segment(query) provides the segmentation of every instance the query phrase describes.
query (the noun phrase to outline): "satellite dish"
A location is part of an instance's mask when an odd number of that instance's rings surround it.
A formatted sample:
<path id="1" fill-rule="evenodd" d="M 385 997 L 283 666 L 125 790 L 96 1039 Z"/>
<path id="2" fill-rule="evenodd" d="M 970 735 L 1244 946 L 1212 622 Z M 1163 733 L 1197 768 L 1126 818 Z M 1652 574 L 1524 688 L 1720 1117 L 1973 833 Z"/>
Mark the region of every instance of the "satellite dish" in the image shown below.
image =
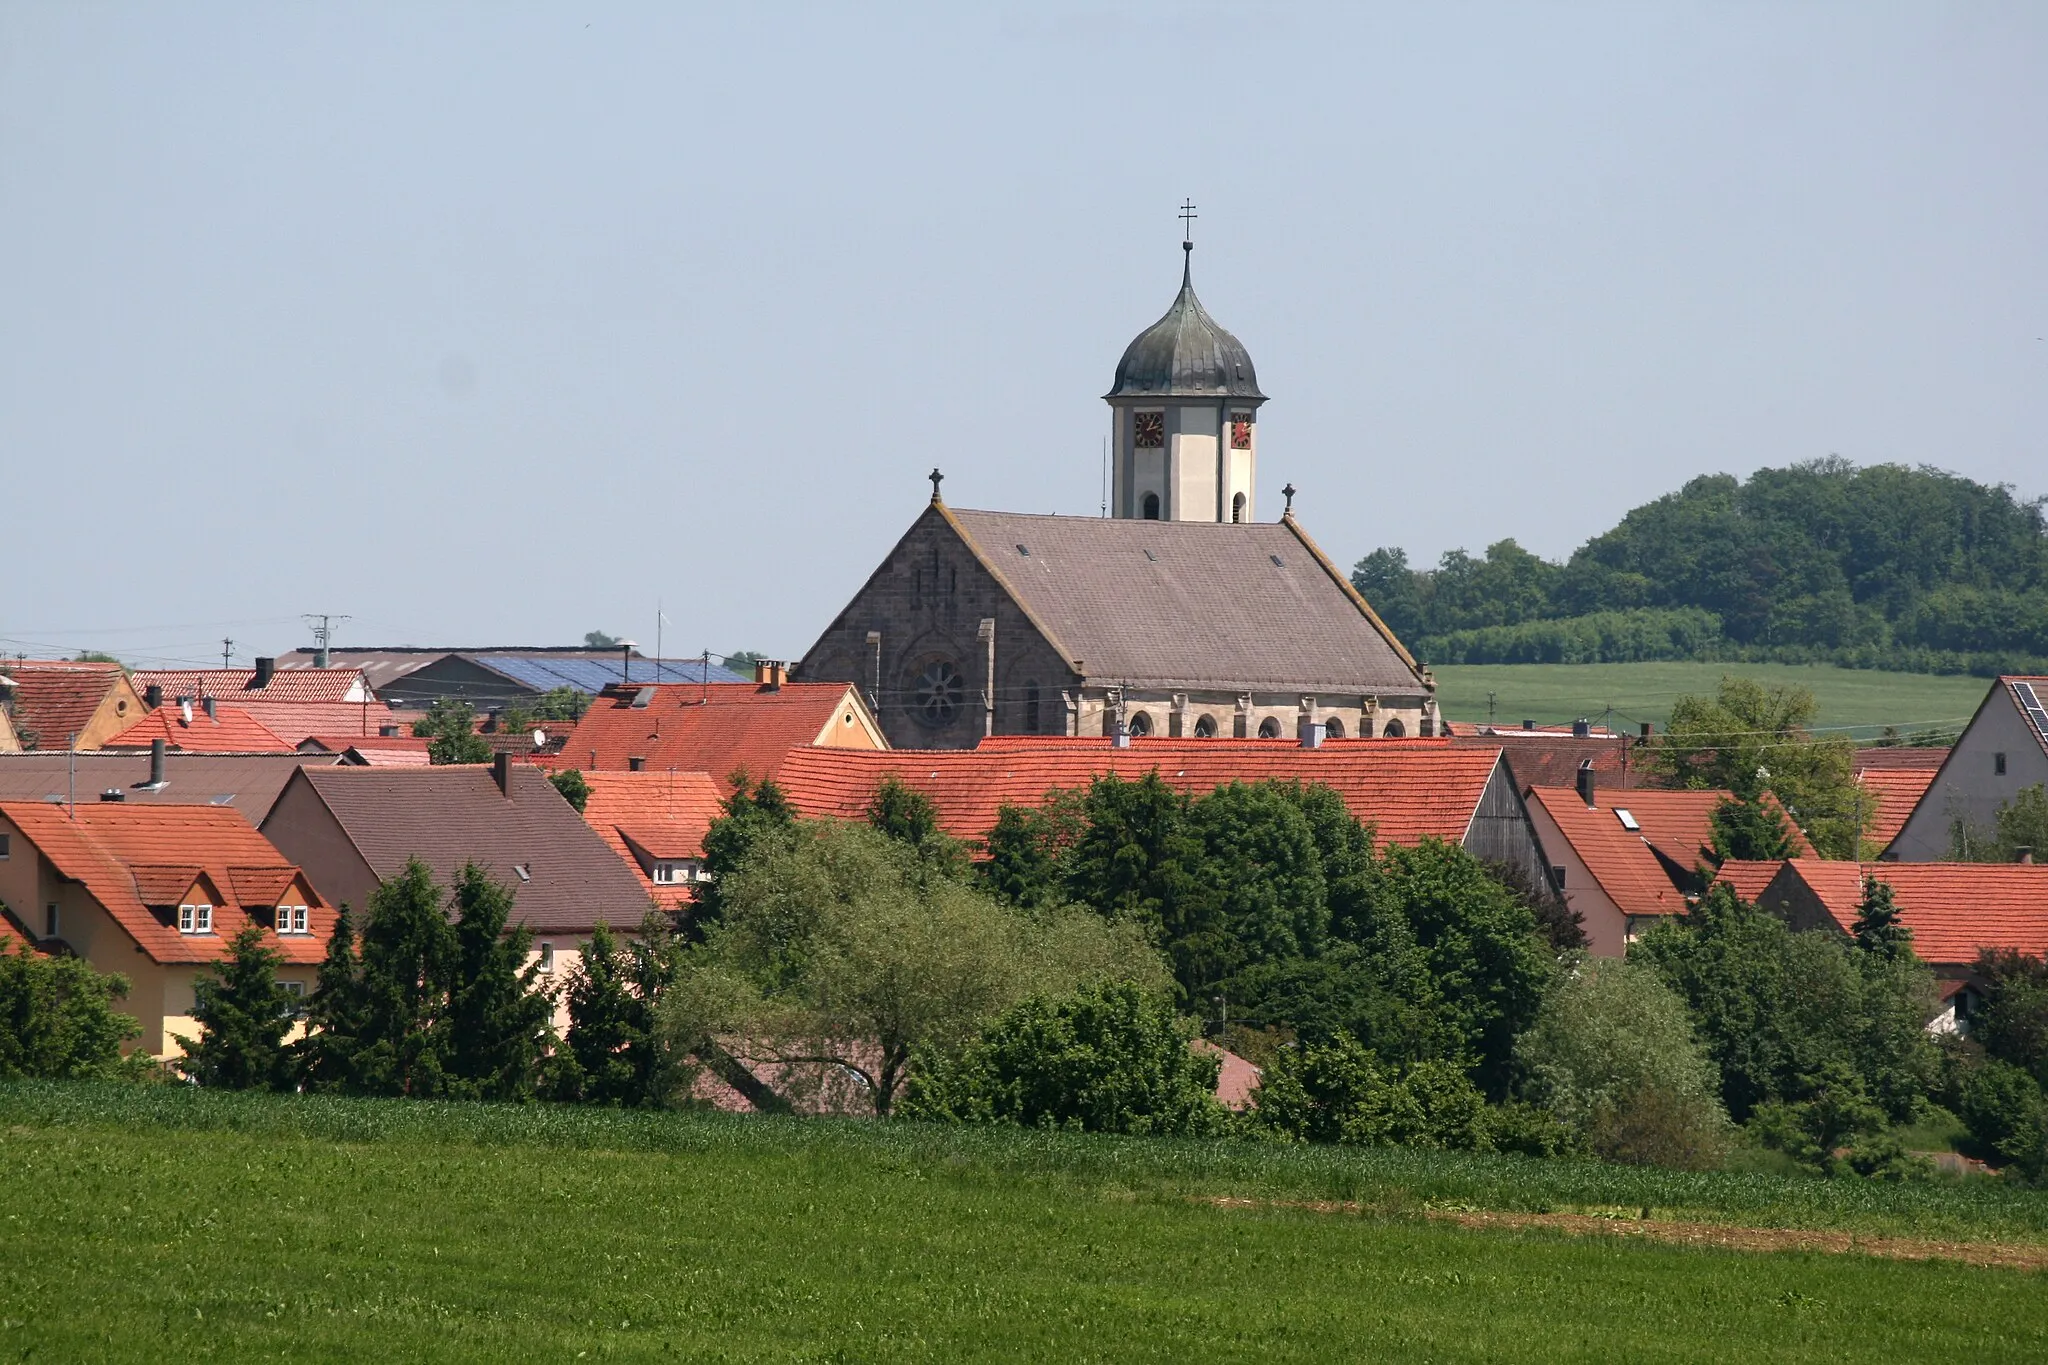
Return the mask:
<path id="1" fill-rule="evenodd" d="M 531 738 L 534 749 L 539 750 L 546 746 L 548 738 L 546 733 L 543 729 L 537 728 L 532 731 Z"/>

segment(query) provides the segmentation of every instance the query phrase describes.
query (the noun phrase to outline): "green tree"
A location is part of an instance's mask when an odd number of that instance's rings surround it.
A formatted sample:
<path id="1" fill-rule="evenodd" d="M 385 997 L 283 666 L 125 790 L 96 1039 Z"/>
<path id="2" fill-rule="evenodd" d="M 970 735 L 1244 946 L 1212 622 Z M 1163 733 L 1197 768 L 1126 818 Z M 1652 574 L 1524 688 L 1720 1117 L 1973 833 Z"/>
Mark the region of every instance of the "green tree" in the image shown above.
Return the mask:
<path id="1" fill-rule="evenodd" d="M 1852 926 L 1851 932 L 1858 947 L 1867 953 L 1888 961 L 1912 954 L 1912 929 L 1901 922 L 1890 884 L 1868 874 L 1864 879 L 1858 917 Z"/>
<path id="2" fill-rule="evenodd" d="M 865 812 L 867 822 L 882 833 L 914 850 L 921 859 L 945 875 L 960 876 L 968 866 L 967 846 L 943 832 L 937 807 L 928 795 L 899 780 L 894 774 L 884 774 Z"/>
<path id="3" fill-rule="evenodd" d="M 1192 1034 L 1165 1001 L 1147 997 L 1131 982 L 1096 982 L 1070 995 L 1028 998 L 982 1029 L 978 1037 L 956 1053 L 933 1052 L 919 1059 L 899 1112 L 907 1117 L 948 1122 L 1009 1123 L 1083 1131 L 1207 1137 L 1222 1132 L 1229 1115 L 1213 1095 L 1220 1058 L 1191 1049 Z"/>
<path id="4" fill-rule="evenodd" d="M 2001 804 L 1994 818 L 1997 837 L 1996 859 L 2003 862 L 2013 861 L 2025 849 L 2040 858 L 2048 858 L 2048 784 L 2037 783 L 2018 792 L 2012 801 Z"/>
<path id="5" fill-rule="evenodd" d="M 143 1074 L 151 1061 L 144 1052 L 124 1061 L 120 1047 L 141 1034 L 138 1020 L 113 1008 L 129 991 L 125 976 L 98 973 L 81 958 L 43 955 L 9 936 L 0 933 L 0 1079 L 88 1079 Z"/>
<path id="6" fill-rule="evenodd" d="M 1797 836 L 1774 801 L 1762 796 L 1737 796 L 1723 798 L 1710 813 L 1713 855 L 1719 860 L 1770 861 L 1796 856 L 1800 849 Z"/>
<path id="7" fill-rule="evenodd" d="M 334 929 L 316 979 L 316 988 L 307 1005 L 307 1032 L 293 1047 L 299 1080 L 306 1090 L 329 1093 L 356 1093 L 360 1086 L 355 1054 L 362 1045 L 368 1006 L 361 961 L 357 953 L 354 916 L 345 903 L 337 911 Z"/>
<path id="8" fill-rule="evenodd" d="M 752 784 L 743 768 L 729 777 L 733 790 L 721 803 L 721 815 L 712 821 L 703 840 L 707 878 L 692 887 L 693 903 L 690 924 L 693 935 L 698 936 L 722 918 L 724 910 L 723 882 L 745 865 L 760 844 L 784 842 L 794 829 L 795 817 L 782 791 L 770 780 Z"/>
<path id="9" fill-rule="evenodd" d="M 1070 856 L 1087 826 L 1084 797 L 1073 791 L 1055 790 L 1035 809 L 1006 805 L 999 808 L 996 821 L 985 841 L 986 856 L 976 869 L 984 889 L 1013 905 L 1033 907 L 1060 903 L 1066 899 Z"/>
<path id="10" fill-rule="evenodd" d="M 1402 1073 L 1388 1067 L 1372 1050 L 1343 1034 L 1327 1042 L 1284 1051 L 1266 1070 L 1249 1120 L 1254 1129 L 1297 1141 L 1375 1146 L 1396 1145 L 1488 1151 L 1493 1147 L 1485 1102 L 1458 1066 L 1443 1062 L 1422 1062 Z"/>
<path id="11" fill-rule="evenodd" d="M 1357 563 L 1350 576 L 1353 586 L 1398 637 L 1411 638 L 1421 635 L 1429 625 L 1424 613 L 1423 587 L 1428 581 L 1426 576 L 1415 573 L 1410 567 L 1405 552 L 1397 548 L 1381 548 L 1373 551 Z"/>
<path id="12" fill-rule="evenodd" d="M 566 1001 L 570 1022 L 561 1059 L 568 1064 L 555 1089 L 558 1098 L 612 1106 L 651 1107 L 664 1103 L 673 1084 L 671 1061 L 657 1024 L 662 995 L 680 967 L 680 945 L 667 915 L 650 911 L 635 937 L 622 945 L 606 924 L 598 923 L 568 979 Z"/>
<path id="13" fill-rule="evenodd" d="M 277 948 L 266 943 L 263 929 L 249 924 L 230 939 L 228 960 L 209 967 L 208 974 L 196 983 L 193 1015 L 202 1028 L 199 1040 L 179 1039 L 187 1053 L 177 1064 L 182 1073 L 200 1085 L 228 1089 L 288 1089 L 292 1081 L 290 1055 L 283 1041 L 294 1022 L 294 1001 L 279 983 L 275 972 L 285 957 Z"/>
<path id="14" fill-rule="evenodd" d="M 1607 1160 L 1695 1169 L 1716 1166 L 1726 1146 L 1728 1120 L 1719 1098 L 1720 1077 L 1694 1033 L 1685 1003 L 1648 966 L 1611 959 L 1590 959 L 1580 964 L 1546 1000 L 1533 1026 L 1516 1044 L 1527 1075 L 1529 1092 L 1596 1153 Z"/>
<path id="15" fill-rule="evenodd" d="M 2048 960 L 2010 950 L 1986 950 L 1980 955 L 1975 972 L 1983 1001 L 1971 1019 L 1971 1038 L 1989 1058 L 2019 1067 L 2048 1089 Z"/>
<path id="16" fill-rule="evenodd" d="M 603 631 L 593 630 L 586 633 L 584 637 L 584 648 L 591 650 L 604 650 L 618 648 L 623 644 L 621 640 Z"/>
<path id="17" fill-rule="evenodd" d="M 1155 770 L 1132 782 L 1112 773 L 1092 781 L 1081 807 L 1087 825 L 1068 856 L 1070 898 L 1104 914 L 1152 926 L 1170 937 L 1175 929 L 1167 920 L 1193 889 L 1192 876 L 1203 855 L 1199 841 L 1187 826 L 1187 798 L 1166 784 Z"/>
<path id="18" fill-rule="evenodd" d="M 549 780 L 561 796 L 581 815 L 585 812 L 591 790 L 581 771 L 573 768 L 559 771 L 551 775 Z"/>
<path id="19" fill-rule="evenodd" d="M 468 702 L 443 698 L 433 702 L 426 716 L 414 722 L 414 736 L 430 738 L 429 753 L 430 762 L 437 765 L 482 763 L 490 761 L 492 752 L 489 742 L 476 733 L 476 714 Z"/>
<path id="20" fill-rule="evenodd" d="M 539 988 L 539 964 L 527 961 L 533 934 L 524 923 L 508 929 L 514 893 L 491 879 L 473 863 L 466 863 L 455 880 L 454 899 L 458 913 L 448 965 L 446 1070 L 449 1093 L 457 1097 L 503 1101 L 532 1098 L 539 1068 L 552 1037 L 553 1000 Z"/>
<path id="21" fill-rule="evenodd" d="M 2036 1080 L 2020 1067 L 1994 1060 L 1975 1068 L 1964 1083 L 1960 1115 L 1973 1138 L 1987 1155 L 2012 1164 L 2022 1176 L 2038 1180 L 2048 1173 L 2048 1098 Z"/>
<path id="22" fill-rule="evenodd" d="M 934 874 L 912 849 L 864 824 L 824 821 L 799 824 L 784 838 L 761 842 L 724 883 L 721 920 L 683 959 L 661 1009 L 671 1048 L 709 1061 L 714 1044 L 753 1066 L 784 1077 L 820 1067 L 858 1077 L 869 1106 L 885 1118 L 893 1107 L 914 1051 L 962 1046 L 990 1019 L 1033 992 L 1060 992 L 1097 977 L 1130 978 L 1157 987 L 1156 960 L 1136 930 L 1082 910 L 1016 911 L 951 878 Z"/>
<path id="23" fill-rule="evenodd" d="M 1696 789 L 1726 788 L 1742 801 L 1753 802 L 1770 792 L 1800 826 L 1820 857 L 1845 859 L 1859 856 L 1862 835 L 1876 809 L 1854 778 L 1854 744 L 1840 736 L 1817 736 L 1811 728 L 1817 710 L 1811 692 L 1800 688 L 1767 688 L 1746 678 L 1724 677 L 1715 698 L 1684 696 L 1675 704 L 1666 733 L 1650 751 L 1649 765 L 1678 785 Z"/>
<path id="24" fill-rule="evenodd" d="M 351 1089 L 361 1093 L 436 1098 L 448 1093 L 451 1046 L 448 989 L 458 951 L 455 932 L 445 913 L 443 892 L 424 863 L 412 858 L 398 875 L 381 881 L 370 897 L 360 943 L 358 1032 L 351 1055 Z"/>

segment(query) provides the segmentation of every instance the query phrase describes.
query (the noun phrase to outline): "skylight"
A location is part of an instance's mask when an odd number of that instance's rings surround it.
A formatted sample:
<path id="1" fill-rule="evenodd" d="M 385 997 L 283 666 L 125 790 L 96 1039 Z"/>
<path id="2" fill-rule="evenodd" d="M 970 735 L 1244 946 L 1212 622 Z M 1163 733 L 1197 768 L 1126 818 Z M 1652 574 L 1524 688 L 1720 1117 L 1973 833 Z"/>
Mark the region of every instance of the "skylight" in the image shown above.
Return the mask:
<path id="1" fill-rule="evenodd" d="M 1640 832 L 1640 825 L 1629 810 L 1624 808 L 1615 808 L 1614 813 L 1623 828 L 1630 832 Z"/>

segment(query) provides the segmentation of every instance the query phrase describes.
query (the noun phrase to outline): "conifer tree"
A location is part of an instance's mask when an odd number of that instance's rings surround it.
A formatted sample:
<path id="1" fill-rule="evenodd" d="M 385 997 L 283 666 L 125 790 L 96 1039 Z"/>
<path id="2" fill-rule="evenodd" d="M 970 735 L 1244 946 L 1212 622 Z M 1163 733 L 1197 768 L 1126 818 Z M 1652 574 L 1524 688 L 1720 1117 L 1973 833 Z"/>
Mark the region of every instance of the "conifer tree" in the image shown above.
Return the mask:
<path id="1" fill-rule="evenodd" d="M 413 858 L 397 876 L 381 882 L 370 898 L 368 918 L 361 935 L 361 1010 L 351 1089 L 364 1093 L 432 1098 L 447 1094 L 451 1024 L 448 1014 L 449 984 L 456 956 L 455 932 L 443 911 L 443 895 L 425 864 Z"/>
<path id="2" fill-rule="evenodd" d="M 658 1025 L 658 1012 L 664 991 L 679 970 L 680 943 L 669 915 L 651 910 L 634 939 L 622 945 L 607 924 L 599 923 L 570 977 L 566 995 L 570 1024 L 558 1074 L 557 1097 L 613 1106 L 651 1106 L 660 1104 L 668 1088 L 668 1049 Z"/>
<path id="3" fill-rule="evenodd" d="M 1754 791 L 1735 795 L 1719 803 L 1710 814 L 1713 850 L 1721 860 L 1766 861 L 1793 857 L 1797 850 L 1798 840 L 1777 806 Z"/>
<path id="4" fill-rule="evenodd" d="M 694 886 L 690 925 L 693 937 L 701 938 L 705 929 L 721 920 L 725 911 L 719 882 L 737 870 L 761 842 L 786 834 L 795 827 L 795 816 L 781 790 L 769 779 L 752 786 L 744 768 L 730 775 L 733 791 L 722 803 L 722 815 L 712 822 L 704 838 L 704 867 L 710 879 Z"/>
<path id="5" fill-rule="evenodd" d="M 943 875 L 961 875 L 966 871 L 968 860 L 965 844 L 942 831 L 938 809 L 930 796 L 890 774 L 881 779 L 865 812 L 868 822 L 883 833 L 917 851 L 922 862 Z"/>
<path id="6" fill-rule="evenodd" d="M 201 1085 L 229 1089 L 287 1088 L 290 1078 L 289 1055 L 283 1041 L 293 1022 L 292 999 L 277 981 L 276 971 L 284 955 L 266 942 L 263 929 L 249 924 L 232 938 L 229 959 L 210 968 L 210 976 L 196 983 L 194 1017 L 203 1029 L 198 1041 L 180 1038 L 187 1054 L 177 1063 L 181 1072 Z"/>
<path id="7" fill-rule="evenodd" d="M 457 877 L 454 898 L 459 914 L 449 961 L 446 1063 L 450 1093 L 467 1098 L 513 1100 L 532 1098 L 538 1067 L 547 1047 L 554 1002 L 537 987 L 538 963 L 526 963 L 533 935 L 524 923 L 507 932 L 514 894 L 469 862 Z"/>
<path id="8" fill-rule="evenodd" d="M 293 1047 L 299 1079 L 306 1090 L 349 1094 L 357 1089 L 356 1049 L 360 1046 L 364 1014 L 364 995 L 351 911 L 344 903 L 337 912 L 334 930 L 316 980 L 316 989 L 307 1006 L 307 1034 Z"/>
<path id="9" fill-rule="evenodd" d="M 1858 918 L 1851 927 L 1858 947 L 1878 958 L 1889 961 L 1912 954 L 1912 930 L 1900 921 L 1890 884 L 1872 876 L 1865 876 Z"/>

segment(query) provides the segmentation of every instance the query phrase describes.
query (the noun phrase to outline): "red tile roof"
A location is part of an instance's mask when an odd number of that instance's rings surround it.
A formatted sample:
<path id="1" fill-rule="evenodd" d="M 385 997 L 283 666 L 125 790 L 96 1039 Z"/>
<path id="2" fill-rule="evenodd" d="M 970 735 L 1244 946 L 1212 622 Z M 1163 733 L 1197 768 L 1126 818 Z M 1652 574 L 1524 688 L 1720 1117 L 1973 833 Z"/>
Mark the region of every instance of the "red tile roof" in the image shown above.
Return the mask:
<path id="1" fill-rule="evenodd" d="M 0 802 L 0 813 L 64 876 L 80 882 L 153 961 L 168 964 L 206 963 L 225 958 L 229 939 L 252 921 L 246 910 L 271 907 L 300 874 L 238 811 L 226 807 L 84 803 L 73 810 L 40 802 Z M 174 915 L 161 915 L 151 908 L 180 904 L 202 875 L 217 898 L 211 935 L 189 935 L 178 932 Z M 307 884 L 312 933 L 274 939 L 288 963 L 319 963 L 333 925 Z"/>
<path id="2" fill-rule="evenodd" d="M 1741 900 L 1754 905 L 1784 864 L 1784 860 L 1764 860 L 1750 861 L 1730 859 L 1722 863 L 1715 878 L 1715 884 L 1727 883 Z"/>
<path id="3" fill-rule="evenodd" d="M 1895 839 L 1937 775 L 1938 764 L 1933 766 L 1872 766 L 1859 769 L 1857 779 L 1864 789 L 1876 798 L 1875 816 L 1865 836 L 1881 851 Z"/>
<path id="4" fill-rule="evenodd" d="M 858 817 L 887 773 L 932 797 L 946 831 L 958 837 L 980 839 L 992 827 L 1001 805 L 1036 806 L 1054 789 L 1083 789 L 1095 778 L 1112 772 L 1133 780 L 1155 770 L 1167 784 L 1197 795 L 1233 781 L 1297 780 L 1330 786 L 1361 822 L 1375 825 L 1382 840 L 1407 844 L 1428 836 L 1462 842 L 1475 814 L 1481 794 L 1500 761 L 1500 749 L 1463 748 L 1437 739 L 1328 741 L 1314 750 L 1283 741 L 1208 739 L 1137 739 L 1121 750 L 1106 739 L 1008 736 L 985 741 L 978 749 L 863 751 L 811 747 L 792 751 L 776 779 L 799 811 L 808 816 Z"/>
<path id="5" fill-rule="evenodd" d="M 232 753 L 288 752 L 294 747 L 252 717 L 248 712 L 236 706 L 217 705 L 215 715 L 210 717 L 202 707 L 194 704 L 189 724 L 184 718 L 181 706 L 167 704 L 145 714 L 141 720 L 104 743 L 106 749 L 148 749 L 154 740 L 164 739 L 167 747 L 187 752 Z"/>
<path id="6" fill-rule="evenodd" d="M 1792 860 L 1789 867 L 1811 889 L 1838 925 L 1847 933 L 1859 915 L 1864 875 L 1873 875 L 1891 886 L 1901 921 L 1913 930 L 1915 952 L 1928 963 L 1951 966 L 1970 965 L 1985 948 L 2011 949 L 2036 956 L 2048 955 L 2048 865 L 1945 863 L 1859 863 L 1801 858 Z"/>
<path id="7" fill-rule="evenodd" d="M 1495 735 L 1452 733 L 1453 745 L 1502 748 L 1519 787 L 1525 791 L 1532 786 L 1567 786 L 1573 784 L 1581 762 L 1589 760 L 1602 786 L 1632 788 L 1644 782 L 1631 741 L 1619 738 L 1575 738 L 1567 732 L 1562 735 L 1500 728 Z"/>
<path id="8" fill-rule="evenodd" d="M 646 708 L 631 705 L 641 685 L 610 687 L 597 696 L 548 767 L 627 771 L 630 758 L 644 758 L 644 771 L 706 772 L 724 786 L 728 777 L 742 767 L 755 779 L 776 776 L 792 750 L 811 745 L 840 722 L 850 688 L 844 683 L 789 683 L 777 689 L 749 684 L 652 684 L 653 699 Z"/>
<path id="9" fill-rule="evenodd" d="M 15 730 L 33 732 L 36 749 L 64 750 L 71 735 L 83 732 L 111 688 L 115 687 L 122 670 L 119 664 L 110 663 L 30 660 L 8 663 L 3 672 L 16 683 L 11 693 Z"/>
<path id="10" fill-rule="evenodd" d="M 131 678 L 138 691 L 152 685 L 160 686 L 167 701 L 183 696 L 232 698 L 237 704 L 257 698 L 289 702 L 339 702 L 368 693 L 361 668 L 287 668 L 275 670 L 267 686 L 255 688 L 255 669 L 137 670 Z"/>
<path id="11" fill-rule="evenodd" d="M 639 878 L 648 894 L 670 905 L 688 896 L 688 886 L 656 883 L 635 856 L 634 845 L 654 860 L 703 858 L 702 840 L 712 820 L 720 815 L 724 786 L 703 773 L 587 771 L 584 776 L 590 792 L 583 818 Z"/>
<path id="12" fill-rule="evenodd" d="M 410 725 L 402 725 L 391 709 L 379 700 L 367 703 L 345 702 L 290 702 L 263 699 L 262 694 L 245 694 L 235 703 L 292 747 L 309 736 L 330 736 L 351 735 L 375 738 L 382 727 L 397 725 L 405 734 L 410 735 Z"/>
<path id="13" fill-rule="evenodd" d="M 1859 773 L 1872 770 L 1917 769 L 1938 770 L 1951 750 L 1947 747 L 1899 746 L 1873 746 L 1856 749 L 1854 756 L 1854 769 Z"/>
<path id="14" fill-rule="evenodd" d="M 1684 893 L 1673 879 L 1672 864 L 1684 874 L 1705 863 L 1711 836 L 1710 813 L 1728 794 L 1722 791 L 1637 789 L 1609 794 L 1595 791 L 1597 806 L 1589 808 L 1572 788 L 1536 787 L 1528 794 L 1552 819 L 1600 887 L 1625 915 L 1681 914 L 1688 908 Z M 1617 812 L 1626 810 L 1639 827 L 1635 832 L 1625 828 Z"/>

